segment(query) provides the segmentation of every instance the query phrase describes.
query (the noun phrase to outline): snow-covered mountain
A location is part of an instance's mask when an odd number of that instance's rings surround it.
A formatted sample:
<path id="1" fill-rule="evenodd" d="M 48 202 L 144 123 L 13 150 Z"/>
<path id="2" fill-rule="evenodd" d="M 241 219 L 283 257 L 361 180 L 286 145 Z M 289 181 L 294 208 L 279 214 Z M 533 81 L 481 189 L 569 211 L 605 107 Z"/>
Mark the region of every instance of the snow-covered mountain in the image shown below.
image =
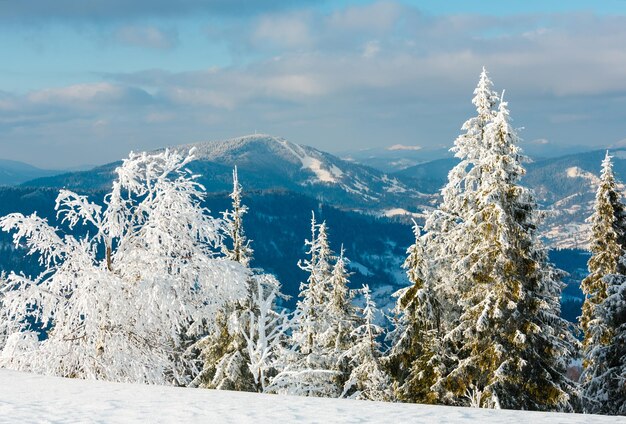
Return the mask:
<path id="1" fill-rule="evenodd" d="M 391 210 L 403 210 L 419 212 L 431 204 L 435 197 L 420 192 L 418 187 L 408 186 L 399 179 L 370 167 L 350 162 L 308 146 L 299 145 L 278 137 L 256 134 L 237 138 L 175 146 L 170 148 L 184 152 L 194 149 L 197 159 L 189 167 L 202 176 L 200 180 L 210 193 L 230 190 L 232 167 L 238 166 L 240 179 L 248 190 L 262 190 L 275 189 L 292 191 L 306 195 L 340 208 L 382 215 Z M 100 189 L 110 186 L 113 171 L 119 163 L 113 163 L 83 172 L 69 173 L 49 178 L 42 178 L 27 182 L 28 186 L 63 187 L 78 189 Z"/>

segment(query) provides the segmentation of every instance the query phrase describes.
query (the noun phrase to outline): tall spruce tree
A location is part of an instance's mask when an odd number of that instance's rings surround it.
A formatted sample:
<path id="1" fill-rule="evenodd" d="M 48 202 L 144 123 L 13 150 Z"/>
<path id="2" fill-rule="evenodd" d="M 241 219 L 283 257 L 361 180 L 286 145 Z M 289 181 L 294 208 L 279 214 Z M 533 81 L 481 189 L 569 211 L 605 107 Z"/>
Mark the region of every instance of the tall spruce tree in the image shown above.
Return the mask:
<path id="1" fill-rule="evenodd" d="M 361 400 L 390 401 L 394 400 L 390 379 L 383 367 L 380 360 L 380 343 L 378 339 L 383 333 L 383 329 L 374 323 L 377 310 L 368 285 L 364 285 L 362 289 L 364 300 L 364 306 L 361 312 L 362 318 L 361 324 L 354 328 L 352 334 L 355 340 L 352 346 L 342 354 L 349 360 L 351 368 L 348 379 L 344 383 L 342 396 Z"/>
<path id="2" fill-rule="evenodd" d="M 247 321 L 241 318 L 254 309 L 253 300 L 253 291 L 257 285 L 254 281 L 260 277 L 251 275 L 247 282 L 247 292 L 245 298 L 234 302 L 227 303 L 218 313 L 216 317 L 217 326 L 215 331 L 196 344 L 193 348 L 201 350 L 201 355 L 204 365 L 202 372 L 197 376 L 191 385 L 208 388 L 245 391 L 258 391 L 259 387 L 249 367 L 250 360 L 247 349 L 245 335 L 249 329 L 245 327 Z M 241 202 L 242 187 L 238 180 L 237 167 L 233 171 L 233 189 L 230 195 L 232 202 L 231 209 L 222 213 L 227 242 L 222 245 L 222 251 L 226 257 L 248 268 L 251 261 L 253 251 L 245 235 L 243 217 L 249 209 Z"/>
<path id="3" fill-rule="evenodd" d="M 457 137 L 451 150 L 460 161 L 448 174 L 448 183 L 443 187 L 441 204 L 427 216 L 425 224 L 424 246 L 427 260 L 425 261 L 432 287 L 436 291 L 442 313 L 442 326 L 447 329 L 453 327 L 461 312 L 456 301 L 456 293 L 459 286 L 472 284 L 463 272 L 449 273 L 455 268 L 467 266 L 458 262 L 458 258 L 466 256 L 468 252 L 460 249 L 468 247 L 459 241 L 466 237 L 460 224 L 467 220 L 474 214 L 480 200 L 477 192 L 482 176 L 483 169 L 477 166 L 488 153 L 488 148 L 485 138 L 485 130 L 496 114 L 495 107 L 499 97 L 493 89 L 493 84 L 483 67 L 472 101 L 476 109 L 476 115 L 465 122 L 462 127 L 463 133 Z"/>
<path id="4" fill-rule="evenodd" d="M 607 337 L 600 328 L 592 328 L 594 324 L 598 324 L 602 321 L 596 320 L 596 306 L 603 302 L 607 296 L 607 283 L 604 277 L 618 272 L 619 259 L 624 253 L 624 246 L 622 242 L 625 235 L 624 227 L 624 206 L 621 201 L 612 167 L 612 157 L 607 152 L 602 164 L 601 180 L 597 190 L 593 214 L 589 219 L 591 226 L 591 233 L 590 248 L 592 255 L 588 262 L 589 275 L 581 282 L 581 288 L 585 296 L 580 323 L 584 336 L 583 344 L 585 361 L 583 365 L 587 367 L 592 365 L 587 357 L 587 353 L 594 345 L 606 343 Z"/>
<path id="5" fill-rule="evenodd" d="M 386 359 L 387 367 L 394 379 L 395 397 L 405 402 L 428 403 L 436 403 L 439 395 L 431 388 L 444 372 L 443 361 L 439 354 L 439 342 L 441 330 L 440 309 L 437 298 L 430 284 L 432 280 L 424 271 L 428 271 L 422 238 L 421 240 L 419 228 L 416 223 L 414 227 L 415 243 L 407 250 L 408 256 L 403 266 L 412 285 L 399 291 L 394 295 L 398 298 L 394 312 L 396 316 L 396 327 L 391 335 L 392 347 Z"/>
<path id="6" fill-rule="evenodd" d="M 462 270 L 469 265 L 458 258 L 466 258 L 473 247 L 464 242 L 467 236 L 463 225 L 475 213 L 480 201 L 478 192 L 483 170 L 478 166 L 488 153 L 485 131 L 496 115 L 495 107 L 498 101 L 498 96 L 486 71 L 483 67 L 472 101 L 477 113 L 462 125 L 463 133 L 456 138 L 452 150 L 460 161 L 449 173 L 447 183 L 442 190 L 442 203 L 426 217 L 423 236 L 416 238 L 416 242 L 409 250 L 409 255 L 405 264 L 412 286 L 398 293 L 398 302 L 396 306 L 397 327 L 391 335 L 393 346 L 387 361 L 394 379 L 398 398 L 408 401 L 430 403 L 451 401 L 441 397 L 441 389 L 435 390 L 434 384 L 446 373 L 457 347 L 454 341 L 442 339 L 442 335 L 457 326 L 462 309 L 458 302 L 458 291 L 472 284 L 470 276 Z"/>
<path id="7" fill-rule="evenodd" d="M 606 289 L 606 298 L 594 307 L 594 318 L 590 321 L 589 330 L 591 334 L 590 340 L 596 339 L 596 343 L 586 346 L 585 357 L 587 365 L 581 377 L 583 390 L 583 407 L 585 412 L 589 413 L 619 415 L 626 415 L 626 276 L 623 272 L 609 275 L 603 278 Z M 621 257 L 621 267 L 626 266 L 626 256 Z M 596 330 L 599 334 L 593 334 Z"/>
<path id="8" fill-rule="evenodd" d="M 537 410 L 564 410 L 569 408 L 570 382 L 564 376 L 567 362 L 573 352 L 574 340 L 569 331 L 567 322 L 560 317 L 560 295 L 563 285 L 560 281 L 560 273 L 548 262 L 546 252 L 536 235 L 535 214 L 536 205 L 530 191 L 518 184 L 524 170 L 516 133 L 509 123 L 509 113 L 502 100 L 497 114 L 484 130 L 483 151 L 471 171 L 476 177 L 469 187 L 475 191 L 474 203 L 459 226 L 459 233 L 465 236 L 454 238 L 456 252 L 461 254 L 449 275 L 456 280 L 461 314 L 457 325 L 448 332 L 444 339 L 457 347 L 455 366 L 437 385 L 443 390 L 447 399 L 455 403 L 464 404 L 468 395 L 481 393 L 481 406 Z"/>
<path id="9" fill-rule="evenodd" d="M 583 349 L 583 373 L 581 377 L 584 410 L 591 413 L 618 414 L 626 414 L 626 360 L 623 359 L 626 354 L 625 344 L 626 338 L 625 329 L 626 309 L 624 302 L 626 276 L 625 251 L 623 242 L 625 233 L 624 206 L 621 202 L 616 180 L 613 173 L 611 157 L 608 151 L 602 164 L 601 180 L 597 190 L 594 212 L 590 219 L 592 232 L 590 247 L 593 254 L 588 263 L 589 274 L 580 284 L 585 296 L 580 323 L 584 332 Z"/>
<path id="10" fill-rule="evenodd" d="M 229 303 L 217 315 L 218 324 L 217 330 L 199 343 L 204 361 L 204 370 L 193 383 L 203 387 L 232 390 L 264 392 L 268 385 L 270 376 L 277 372 L 276 366 L 278 350 L 286 338 L 286 334 L 290 328 L 291 321 L 285 312 L 276 310 L 276 301 L 284 296 L 280 293 L 280 283 L 271 275 L 257 272 L 251 272 L 247 282 L 247 292 L 245 298 Z M 233 174 L 232 209 L 223 213 L 227 238 L 226 244 L 222 250 L 226 257 L 248 268 L 253 258 L 249 240 L 245 236 L 243 216 L 249 209 L 241 202 L 242 189 L 235 167 Z"/>
<path id="11" fill-rule="evenodd" d="M 345 353 L 355 344 L 355 336 L 354 332 L 357 322 L 357 312 L 352 302 L 354 295 L 348 286 L 350 275 L 347 270 L 347 265 L 349 261 L 345 256 L 343 245 L 340 252 L 333 266 L 328 282 L 328 301 L 320 319 L 324 321 L 327 327 L 324 333 L 320 335 L 320 342 L 324 349 L 332 370 L 337 371 L 336 382 L 339 389 L 343 388 L 351 372 L 352 365 Z"/>
<path id="12" fill-rule="evenodd" d="M 331 300 L 330 283 L 333 275 L 331 262 L 333 257 L 330 247 L 325 223 L 318 224 L 312 213 L 311 226 L 311 240 L 306 240 L 308 258 L 298 263 L 299 268 L 308 273 L 307 280 L 300 285 L 300 297 L 294 313 L 294 323 L 289 346 L 281 354 L 282 359 L 281 370 L 271 381 L 268 390 L 276 393 L 309 396 L 336 397 L 341 393 L 337 383 L 340 372 L 335 371 L 335 355 L 330 351 L 326 336 L 331 328 L 326 312 Z"/>

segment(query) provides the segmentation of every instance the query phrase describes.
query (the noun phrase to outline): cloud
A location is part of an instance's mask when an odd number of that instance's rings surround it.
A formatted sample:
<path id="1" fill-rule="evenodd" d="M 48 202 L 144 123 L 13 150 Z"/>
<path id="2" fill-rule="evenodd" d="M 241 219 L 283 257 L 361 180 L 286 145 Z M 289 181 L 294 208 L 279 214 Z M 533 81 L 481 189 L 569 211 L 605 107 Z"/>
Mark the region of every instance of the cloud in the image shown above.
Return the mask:
<path id="1" fill-rule="evenodd" d="M 104 20 L 123 20 L 150 17 L 170 17 L 201 13 L 237 16 L 246 15 L 266 11 L 274 11 L 303 5 L 317 3 L 313 0 L 257 0 L 253 1 L 243 0 L 181 0 L 177 1 L 167 0 L 92 0 L 86 1 L 64 0 L 30 0 L 26 1 L 0 1 L 0 19 L 29 21 L 70 20 L 76 21 L 85 20 L 102 22 Z"/>
<path id="2" fill-rule="evenodd" d="M 162 29 L 151 26 L 137 26 L 127 25 L 119 28 L 114 31 L 114 39 L 121 43 L 134 46 L 146 48 L 161 49 L 165 50 L 174 48 L 179 43 L 178 32 L 173 29 Z"/>
<path id="3" fill-rule="evenodd" d="M 413 145 L 414 146 L 409 146 L 401 144 L 394 144 L 394 145 L 387 147 L 386 150 L 393 151 L 415 151 L 420 150 L 423 148 L 421 146 Z"/>
<path id="4" fill-rule="evenodd" d="M 487 66 L 498 90 L 505 88 L 515 124 L 526 128 L 521 135 L 528 140 L 548 139 L 553 144 L 603 145 L 624 138 L 623 125 L 626 116 L 626 17 L 572 13 L 510 16 L 452 15 L 428 16 L 413 7 L 393 2 L 381 2 L 328 12 L 310 9 L 267 12 L 242 19 L 228 19 L 210 28 L 211 42 L 227 46 L 234 59 L 232 65 L 176 72 L 159 69 L 92 75 L 94 82 L 40 90 L 29 94 L 0 93 L 0 142 L 8 140 L 49 145 L 45 158 L 59 162 L 68 161 L 59 145 L 71 145 L 73 156 L 99 150 L 100 143 L 107 143 L 98 157 L 116 159 L 131 149 L 148 149 L 179 143 L 233 136 L 257 130 L 286 137 L 330 151 L 358 147 L 383 147 L 392 143 L 405 146 L 450 145 L 458 134 L 462 123 L 474 112 L 470 100 L 482 66 Z M 176 36 L 149 26 L 121 25 L 127 43 L 159 49 L 175 45 Z"/>
<path id="5" fill-rule="evenodd" d="M 270 42 L 275 47 L 296 47 L 310 44 L 313 39 L 312 32 L 308 22 L 309 13 L 291 13 L 277 16 L 267 15 L 260 18 L 255 24 L 255 28 L 251 37 L 256 45 L 260 43 Z"/>

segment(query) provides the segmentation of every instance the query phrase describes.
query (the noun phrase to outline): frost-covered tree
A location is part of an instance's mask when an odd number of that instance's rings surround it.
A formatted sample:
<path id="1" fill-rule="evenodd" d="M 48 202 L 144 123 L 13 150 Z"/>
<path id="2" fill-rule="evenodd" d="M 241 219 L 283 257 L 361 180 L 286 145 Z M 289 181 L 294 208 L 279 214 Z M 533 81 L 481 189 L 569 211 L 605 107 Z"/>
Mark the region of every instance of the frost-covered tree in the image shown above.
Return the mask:
<path id="1" fill-rule="evenodd" d="M 352 334 L 355 340 L 354 345 L 344 352 L 344 356 L 349 359 L 351 369 L 348 379 L 344 384 L 342 396 L 362 400 L 385 401 L 393 401 L 393 396 L 390 379 L 380 362 L 380 343 L 378 339 L 384 332 L 382 328 L 374 323 L 377 308 L 371 297 L 369 286 L 364 285 L 362 289 L 364 300 L 364 307 L 362 311 L 362 323 L 353 330 Z"/>
<path id="2" fill-rule="evenodd" d="M 300 299 L 297 303 L 299 320 L 293 336 L 302 353 L 311 353 L 322 348 L 321 335 L 325 333 L 329 324 L 325 319 L 326 310 L 330 300 L 329 281 L 332 275 L 332 267 L 331 262 L 333 254 L 328 241 L 327 228 L 325 222 L 318 225 L 313 214 L 311 221 L 311 240 L 306 240 L 305 245 L 309 247 L 307 254 L 310 258 L 298 263 L 299 268 L 308 273 L 307 281 L 300 285 Z"/>
<path id="3" fill-rule="evenodd" d="M 249 330 L 241 327 L 244 323 L 240 317 L 253 308 L 252 302 L 255 283 L 250 278 L 247 284 L 247 294 L 242 300 L 226 303 L 216 315 L 216 330 L 201 339 L 190 350 L 191 354 L 200 349 L 200 356 L 204 364 L 202 371 L 192 382 L 192 386 L 198 386 L 208 388 L 244 391 L 256 391 L 257 387 L 254 381 L 254 377 L 250 371 L 246 343 L 244 335 Z M 245 235 L 243 217 L 248 210 L 247 206 L 242 204 L 242 187 L 238 180 L 237 167 L 233 171 L 233 189 L 230 195 L 232 202 L 231 209 L 222 213 L 226 238 L 221 250 L 227 258 L 239 263 L 245 267 L 249 267 L 253 251 Z"/>
<path id="4" fill-rule="evenodd" d="M 243 216 L 248 210 L 247 206 L 241 204 L 242 187 L 238 179 L 237 167 L 233 171 L 233 190 L 230 195 L 232 202 L 232 209 L 222 213 L 226 229 L 228 242 L 233 246 L 229 248 L 225 243 L 223 250 L 228 258 L 240 263 L 245 266 L 249 266 L 252 257 L 253 251 L 250 246 L 250 241 L 246 238 L 243 223 Z"/>
<path id="5" fill-rule="evenodd" d="M 452 150 L 460 161 L 448 174 L 448 181 L 441 191 L 442 197 L 441 204 L 426 217 L 424 243 L 426 262 L 432 287 L 436 291 L 440 307 L 442 320 L 440 324 L 447 329 L 453 326 L 460 313 L 456 300 L 456 292 L 460 286 L 471 284 L 462 273 L 453 270 L 459 266 L 458 258 L 466 256 L 468 252 L 461 250 L 468 247 L 461 242 L 466 236 L 460 224 L 470 218 L 475 211 L 479 202 L 478 191 L 484 169 L 478 165 L 488 153 L 489 147 L 485 139 L 485 130 L 496 114 L 495 107 L 499 97 L 493 89 L 493 84 L 483 67 L 472 101 L 476 109 L 476 115 L 465 122 L 462 127 L 463 133 L 456 138 Z"/>
<path id="6" fill-rule="evenodd" d="M 270 383 L 270 379 L 280 371 L 280 362 L 278 356 L 287 340 L 287 335 L 291 328 L 292 323 L 290 317 L 285 310 L 278 310 L 276 303 L 278 299 L 283 296 L 280 292 L 280 284 L 273 276 L 266 274 L 262 274 L 253 279 L 253 286 L 251 297 L 253 308 L 246 311 L 240 317 L 242 324 L 238 327 L 247 330 L 242 334 L 245 340 L 249 371 L 253 376 L 255 388 L 260 392 L 265 392 Z"/>
<path id="7" fill-rule="evenodd" d="M 60 224 L 73 231 L 81 224 L 84 236 L 77 236 L 53 226 L 37 215 L 11 214 L 0 219 L 1 230 L 13 233 L 14 244 L 26 246 L 29 254 L 37 255 L 43 271 L 35 277 L 12 273 L 7 277 L 0 322 L 11 334 L 0 356 L 0 364 L 11 368 L 68 377 L 162 384 L 185 384 L 196 374 L 194 363 L 181 355 L 189 341 L 215 327 L 214 316 L 225 304 L 244 297 L 248 272 L 240 264 L 215 254 L 221 247 L 221 221 L 211 217 L 203 205 L 204 189 L 186 169 L 193 156 L 192 151 L 185 157 L 168 150 L 156 154 L 131 154 L 116 171 L 117 177 L 102 206 L 68 190 L 61 190 L 55 206 Z"/>
<path id="8" fill-rule="evenodd" d="M 345 256 L 345 252 L 342 246 L 340 255 L 336 260 L 329 278 L 327 290 L 328 301 L 319 319 L 326 328 L 320 336 L 320 342 L 332 370 L 337 371 L 336 383 L 339 388 L 343 388 L 352 367 L 344 353 L 354 345 L 354 331 L 357 321 L 357 311 L 352 302 L 354 295 L 348 286 L 349 282 L 349 274 L 346 268 L 349 261 Z"/>
<path id="9" fill-rule="evenodd" d="M 588 354 L 595 345 L 607 343 L 607 336 L 601 328 L 592 327 L 596 324 L 601 324 L 604 320 L 598 320 L 595 312 L 596 306 L 602 303 L 607 297 L 607 284 L 605 276 L 618 273 L 619 259 L 625 253 L 622 241 L 625 236 L 624 225 L 626 225 L 626 218 L 624 214 L 624 206 L 620 200 L 620 196 L 612 166 L 611 157 L 608 151 L 602 163 L 602 169 L 600 183 L 597 190 L 593 213 L 589 220 L 591 227 L 591 233 L 590 248 L 592 255 L 588 262 L 589 275 L 581 283 L 581 289 L 585 295 L 580 322 L 584 335 L 583 345 L 584 367 L 592 366 Z M 623 267 L 619 267 L 622 274 L 626 271 Z"/>
<path id="10" fill-rule="evenodd" d="M 280 310 L 275 303 L 283 296 L 280 292 L 280 283 L 270 274 L 257 274 L 250 277 L 248 299 L 230 313 L 228 322 L 222 326 L 218 327 L 218 331 L 199 343 L 206 368 L 191 385 L 226 390 L 265 392 L 270 380 L 281 368 L 278 357 L 287 339 L 287 334 L 291 328 L 291 319 L 285 310 Z"/>
<path id="11" fill-rule="evenodd" d="M 583 409 L 588 413 L 619 415 L 626 415 L 626 275 L 620 273 L 606 275 L 603 280 L 606 288 L 606 295 L 603 301 L 595 305 L 593 317 L 588 328 L 592 333 L 590 339 L 597 342 L 587 346 L 585 350 L 587 366 L 581 375 L 583 394 Z M 622 256 L 620 267 L 626 267 L 626 256 Z M 593 331 L 598 331 L 600 335 L 595 335 Z"/>
<path id="12" fill-rule="evenodd" d="M 327 232 L 325 223 L 317 224 L 314 213 L 311 220 L 311 240 L 306 240 L 308 258 L 298 264 L 300 268 L 308 273 L 308 279 L 300 285 L 300 297 L 294 313 L 294 322 L 289 345 L 281 354 L 281 372 L 271 380 L 269 390 L 277 393 L 310 396 L 337 397 L 341 392 L 337 382 L 341 373 L 335 370 L 335 352 L 330 350 L 327 336 L 333 332 L 327 314 L 331 300 L 330 282 L 333 276 L 333 269 L 331 262 L 333 255 L 329 245 Z M 345 270 L 337 273 L 343 275 Z"/>
<path id="13" fill-rule="evenodd" d="M 199 349 L 205 367 L 191 385 L 219 389 L 264 392 L 270 377 L 277 372 L 275 364 L 278 352 L 292 323 L 285 311 L 278 311 L 276 301 L 284 296 L 280 292 L 280 283 L 272 276 L 255 270 L 247 282 L 247 292 L 244 298 L 225 304 L 218 314 L 216 330 L 199 341 L 191 351 Z M 245 236 L 243 216 L 249 209 L 241 203 L 242 187 L 238 180 L 236 167 L 233 172 L 232 209 L 223 213 L 227 237 L 226 244 L 232 245 L 232 248 L 225 247 L 223 251 L 228 258 L 248 268 L 252 258 L 253 250 Z"/>
<path id="14" fill-rule="evenodd" d="M 611 157 L 608 152 L 603 161 L 600 183 L 597 190 L 593 214 L 590 218 L 592 232 L 590 247 L 593 254 L 588 263 L 589 275 L 581 282 L 581 288 L 585 294 L 585 300 L 580 321 L 584 333 L 583 348 L 583 364 L 584 370 L 581 377 L 583 407 L 586 412 L 609 414 L 626 414 L 626 361 L 622 358 L 626 355 L 625 342 L 626 319 L 625 294 L 626 269 L 624 243 L 626 219 L 612 168 Z"/>
<path id="15" fill-rule="evenodd" d="M 415 243 L 407 250 L 408 256 L 403 266 L 412 285 L 394 294 L 398 299 L 394 310 L 396 326 L 390 337 L 392 345 L 386 361 L 389 369 L 395 381 L 395 395 L 398 399 L 406 402 L 427 403 L 436 403 L 439 395 L 431 388 L 441 376 L 444 369 L 443 359 L 440 355 L 441 320 L 438 299 L 432 287 L 422 239 L 417 224 L 414 224 Z"/>
<path id="16" fill-rule="evenodd" d="M 465 236 L 454 238 L 456 251 L 460 254 L 449 276 L 463 279 L 463 284 L 457 284 L 461 315 L 456 326 L 445 335 L 445 342 L 454 344 L 456 358 L 454 366 L 437 385 L 452 403 L 466 404 L 468 393 L 480 393 L 483 407 L 538 410 L 569 409 L 569 392 L 572 384 L 565 376 L 566 365 L 573 352 L 575 342 L 569 331 L 567 322 L 560 317 L 560 295 L 563 285 L 560 280 L 560 274 L 548 261 L 546 252 L 536 234 L 536 206 L 531 192 L 518 184 L 524 170 L 516 133 L 510 124 L 506 102 L 501 101 L 497 115 L 485 129 L 483 143 L 487 147 L 471 171 L 480 177 L 475 182 L 475 203 L 459 226 L 459 233 Z"/>

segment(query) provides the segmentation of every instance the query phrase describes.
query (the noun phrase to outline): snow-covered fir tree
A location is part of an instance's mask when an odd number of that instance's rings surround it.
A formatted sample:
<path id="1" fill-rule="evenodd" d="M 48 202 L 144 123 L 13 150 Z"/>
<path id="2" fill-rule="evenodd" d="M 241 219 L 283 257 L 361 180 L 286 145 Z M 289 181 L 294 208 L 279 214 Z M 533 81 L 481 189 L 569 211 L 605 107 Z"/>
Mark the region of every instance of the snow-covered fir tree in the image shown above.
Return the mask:
<path id="1" fill-rule="evenodd" d="M 243 216 L 248 210 L 247 206 L 243 205 L 241 200 L 242 192 L 242 188 L 238 178 L 237 168 L 235 167 L 233 171 L 233 190 L 230 195 L 232 202 L 232 209 L 222 213 L 225 224 L 228 242 L 233 246 L 229 247 L 224 243 L 224 252 L 228 258 L 240 263 L 245 266 L 249 266 L 253 251 L 250 246 L 250 241 L 246 238 L 243 223 Z"/>
<path id="2" fill-rule="evenodd" d="M 342 396 L 362 400 L 385 401 L 393 401 L 393 396 L 390 379 L 380 362 L 380 350 L 381 346 L 378 338 L 383 334 L 384 330 L 374 322 L 377 311 L 376 306 L 372 298 L 369 286 L 363 285 L 362 291 L 364 299 L 364 306 L 361 314 L 362 322 L 351 332 L 354 339 L 353 345 L 342 355 L 349 359 L 351 369 L 348 379 L 344 384 Z"/>
<path id="3" fill-rule="evenodd" d="M 546 252 L 536 234 L 536 206 L 531 192 L 517 183 L 524 172 L 516 131 L 510 126 L 507 104 L 501 100 L 498 113 L 485 129 L 483 144 L 485 148 L 471 172 L 479 177 L 471 184 L 475 191 L 475 203 L 459 226 L 459 233 L 465 236 L 454 238 L 456 252 L 460 253 L 448 277 L 456 280 L 461 315 L 456 326 L 446 334 L 445 341 L 455 346 L 456 361 L 453 367 L 437 385 L 449 402 L 461 404 L 467 403 L 467 394 L 481 393 L 481 407 L 539 410 L 569 410 L 571 383 L 564 375 L 568 361 L 573 354 L 575 341 L 569 331 L 567 322 L 560 317 L 560 295 L 563 285 L 560 280 L 560 274 L 548 261 Z"/>
<path id="4" fill-rule="evenodd" d="M 326 330 L 320 336 L 320 343 L 328 357 L 328 361 L 332 366 L 332 370 L 337 371 L 336 383 L 339 388 L 343 387 L 351 371 L 351 365 L 344 353 L 353 346 L 355 340 L 353 332 L 357 321 L 357 311 L 353 304 L 353 292 L 349 288 L 349 274 L 346 267 L 349 261 L 345 256 L 345 252 L 342 245 L 340 254 L 332 268 L 331 274 L 328 281 L 328 301 L 319 319 L 325 321 Z"/>
<path id="5" fill-rule="evenodd" d="M 594 344 L 587 345 L 585 349 L 585 357 L 587 365 L 582 374 L 583 404 L 584 412 L 589 413 L 617 415 L 626 415 L 626 275 L 622 273 L 608 274 L 603 278 L 606 289 L 606 296 L 601 302 L 595 305 L 593 319 L 589 322 L 590 340 L 596 340 Z M 626 268 L 626 256 L 622 256 L 620 265 L 622 269 Z M 601 333 L 596 336 L 595 331 Z"/>
<path id="6" fill-rule="evenodd" d="M 426 217 L 425 226 L 424 244 L 426 260 L 424 264 L 428 270 L 423 272 L 429 274 L 430 284 L 436 292 L 441 310 L 441 325 L 445 330 L 453 327 L 461 312 L 456 301 L 456 293 L 460 286 L 471 284 L 462 272 L 452 272 L 454 268 L 463 267 L 467 264 L 458 263 L 458 258 L 466 256 L 468 252 L 462 250 L 468 246 L 461 242 L 466 235 L 460 225 L 475 213 L 479 200 L 477 191 L 481 181 L 483 169 L 477 166 L 488 153 L 489 147 L 485 139 L 485 130 L 496 114 L 495 107 L 498 101 L 498 95 L 493 89 L 493 84 L 486 71 L 483 67 L 472 101 L 476 109 L 476 115 L 465 122 L 462 127 L 463 133 L 457 137 L 451 150 L 460 161 L 448 174 L 448 181 L 441 191 L 442 197 L 441 204 Z"/>
<path id="7" fill-rule="evenodd" d="M 583 371 L 581 379 L 583 407 L 586 412 L 608 414 L 626 414 L 626 360 L 623 359 L 626 354 L 625 343 L 626 316 L 625 297 L 626 267 L 623 241 L 625 233 L 626 218 L 612 167 L 611 157 L 608 151 L 602 164 L 602 173 L 597 191 L 593 214 L 590 218 L 592 234 L 590 246 L 592 255 L 588 263 L 589 275 L 582 281 L 581 286 L 585 296 L 580 323 L 584 332 L 583 349 Z"/>
<path id="8" fill-rule="evenodd" d="M 334 341 L 333 336 L 337 336 L 331 328 L 331 322 L 327 315 L 328 310 L 332 310 L 330 282 L 333 277 L 333 268 L 331 262 L 334 256 L 329 246 L 326 223 L 317 224 L 314 213 L 311 220 L 311 240 L 306 240 L 308 258 L 298 264 L 300 268 L 308 273 L 308 279 L 300 285 L 300 296 L 294 314 L 294 323 L 289 346 L 281 353 L 282 363 L 282 371 L 272 379 L 270 390 L 277 393 L 311 396 L 336 397 L 342 392 L 338 382 L 342 373 L 336 370 L 336 352 L 334 346 L 330 346 Z M 338 270 L 336 276 L 343 277 L 346 269 L 342 271 Z"/>
<path id="9" fill-rule="evenodd" d="M 594 326 L 604 321 L 598 320 L 595 312 L 596 306 L 604 301 L 607 296 L 607 283 L 605 277 L 609 274 L 617 274 L 620 257 L 625 253 L 622 241 L 625 235 L 624 227 L 626 220 L 624 213 L 624 206 L 620 200 L 620 196 L 613 170 L 611 158 L 608 151 L 602 163 L 602 169 L 600 181 L 596 194 L 593 214 L 589 219 L 591 226 L 590 248 L 592 255 L 588 262 L 589 275 L 581 283 L 581 289 L 585 295 L 580 322 L 584 335 L 583 345 L 584 367 L 591 366 L 587 353 L 596 345 L 606 343 L 607 337 L 602 329 Z M 620 273 L 624 273 L 625 269 L 620 266 Z"/>
<path id="10" fill-rule="evenodd" d="M 71 230 L 82 224 L 84 237 L 64 232 L 37 215 L 11 214 L 0 219 L 1 230 L 12 232 L 15 245 L 25 245 L 29 254 L 37 255 L 43 271 L 34 277 L 13 273 L 7 275 L 0 324 L 11 333 L 0 357 L 0 364 L 11 368 L 68 377 L 162 384 L 186 384 L 196 373 L 195 363 L 184 358 L 182 354 L 190 341 L 215 328 L 214 316 L 225 304 L 244 298 L 249 272 L 240 264 L 216 254 L 221 248 L 221 221 L 213 218 L 203 206 L 204 189 L 187 170 L 187 164 L 193 160 L 193 151 L 185 157 L 168 150 L 155 154 L 131 154 L 116 171 L 117 177 L 102 206 L 68 190 L 61 190 L 55 203 L 59 221 Z"/>
<path id="11" fill-rule="evenodd" d="M 299 322 L 293 336 L 302 353 L 307 354 L 322 349 L 321 335 L 325 333 L 329 325 L 325 313 L 330 300 L 329 284 L 332 274 L 332 267 L 331 263 L 333 255 L 328 240 L 326 223 L 317 224 L 314 214 L 311 220 L 311 240 L 306 240 L 304 244 L 309 247 L 307 254 L 309 258 L 299 263 L 299 267 L 308 274 L 307 280 L 300 287 L 300 299 L 297 303 L 297 309 L 299 313 Z"/>
<path id="12" fill-rule="evenodd" d="M 240 327 L 243 323 L 240 318 L 251 309 L 253 283 L 251 279 L 247 283 L 247 296 L 242 300 L 225 304 L 216 317 L 216 328 L 214 332 L 204 337 L 192 347 L 191 352 L 201 350 L 200 355 L 204 364 L 202 371 L 192 383 L 192 385 L 208 388 L 245 391 L 256 391 L 257 387 L 254 381 L 254 377 L 250 371 L 245 340 L 243 334 L 248 330 Z M 249 267 L 253 252 L 245 235 L 243 217 L 248 210 L 246 206 L 242 204 L 242 187 L 238 180 L 237 167 L 233 171 L 233 189 L 230 195 L 232 202 L 231 209 L 222 213 L 226 238 L 221 250 L 227 258 L 239 263 L 245 267 Z"/>
<path id="13" fill-rule="evenodd" d="M 279 347 L 283 342 L 290 327 L 291 322 L 285 311 L 278 312 L 276 302 L 284 297 L 280 292 L 280 284 L 273 276 L 255 271 L 247 280 L 247 295 L 242 299 L 226 304 L 217 315 L 217 329 L 198 343 L 194 347 L 201 350 L 201 356 L 204 362 L 204 369 L 192 384 L 204 387 L 231 390 L 263 392 L 268 384 L 269 378 L 276 370 L 274 365 Z M 243 217 L 248 209 L 241 201 L 242 189 L 235 167 L 233 174 L 232 209 L 223 213 L 227 238 L 223 251 L 228 258 L 248 268 L 252 258 L 253 251 L 245 235 Z M 228 249 L 227 244 L 233 246 Z"/>
<path id="14" fill-rule="evenodd" d="M 412 285 L 393 294 L 398 298 L 394 311 L 395 315 L 395 330 L 389 335 L 392 346 L 386 360 L 387 366 L 394 379 L 395 397 L 402 401 L 421 403 L 436 403 L 439 395 L 432 388 L 445 370 L 443 359 L 440 355 L 441 319 L 441 312 L 436 294 L 430 284 L 433 280 L 429 278 L 423 243 L 418 226 L 414 224 L 415 243 L 407 250 L 408 256 L 403 266 Z"/>

